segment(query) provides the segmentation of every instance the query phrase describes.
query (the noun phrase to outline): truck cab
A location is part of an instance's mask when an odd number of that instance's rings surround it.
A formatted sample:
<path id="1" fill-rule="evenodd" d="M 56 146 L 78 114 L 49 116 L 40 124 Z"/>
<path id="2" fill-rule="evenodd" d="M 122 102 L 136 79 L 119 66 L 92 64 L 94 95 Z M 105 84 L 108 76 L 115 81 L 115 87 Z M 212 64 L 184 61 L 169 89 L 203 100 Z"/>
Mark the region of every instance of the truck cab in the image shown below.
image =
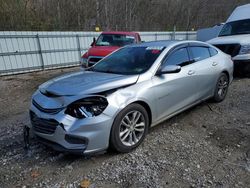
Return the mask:
<path id="1" fill-rule="evenodd" d="M 117 32 L 102 32 L 98 38 L 97 39 L 97 40 L 94 38 L 90 49 L 84 54 L 83 55 L 81 59 L 81 66 L 84 68 L 90 67 L 92 66 L 99 61 L 104 57 L 108 55 L 114 51 L 122 47 L 123 46 L 135 43 L 137 43 L 141 42 L 141 39 L 139 33 L 133 32 L 119 32 L 115 31 Z"/>
<path id="2" fill-rule="evenodd" d="M 234 61 L 234 66 L 235 72 L 234 70 L 235 75 L 240 76 L 250 76 L 250 13 L 250 4 L 240 6 L 235 9 L 230 16 L 222 28 L 218 36 L 218 37 L 215 38 L 208 41 L 207 42 L 215 46 L 231 56 Z"/>

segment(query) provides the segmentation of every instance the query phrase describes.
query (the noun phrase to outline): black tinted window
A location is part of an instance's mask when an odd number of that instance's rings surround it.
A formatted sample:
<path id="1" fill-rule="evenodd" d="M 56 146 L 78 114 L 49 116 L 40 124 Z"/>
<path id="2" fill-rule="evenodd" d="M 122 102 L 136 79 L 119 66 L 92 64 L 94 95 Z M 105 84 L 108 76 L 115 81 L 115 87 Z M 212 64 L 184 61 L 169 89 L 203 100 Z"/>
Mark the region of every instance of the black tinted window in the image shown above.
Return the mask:
<path id="1" fill-rule="evenodd" d="M 250 19 L 246 19 L 244 20 L 240 20 L 227 23 L 224 25 L 219 35 L 220 36 L 228 36 L 233 35 L 246 34 L 250 34 Z"/>
<path id="2" fill-rule="evenodd" d="M 166 65 L 178 65 L 183 66 L 187 64 L 188 62 L 189 64 L 189 58 L 188 53 L 186 48 L 180 48 L 182 49 L 177 49 L 179 50 L 175 51 L 169 55 L 168 59 L 167 57 Z"/>
<path id="3" fill-rule="evenodd" d="M 191 52 L 193 56 L 193 59 L 196 61 L 200 61 L 210 57 L 210 54 L 208 48 L 204 47 L 190 47 Z"/>
<path id="4" fill-rule="evenodd" d="M 209 48 L 210 54 L 212 56 L 214 56 L 219 53 L 218 52 L 217 50 L 213 48 Z"/>
<path id="5" fill-rule="evenodd" d="M 134 43 L 135 41 L 135 37 L 133 36 L 128 35 L 112 34 L 101 34 L 99 38 L 97 40 L 95 45 L 98 46 L 123 46 Z"/>

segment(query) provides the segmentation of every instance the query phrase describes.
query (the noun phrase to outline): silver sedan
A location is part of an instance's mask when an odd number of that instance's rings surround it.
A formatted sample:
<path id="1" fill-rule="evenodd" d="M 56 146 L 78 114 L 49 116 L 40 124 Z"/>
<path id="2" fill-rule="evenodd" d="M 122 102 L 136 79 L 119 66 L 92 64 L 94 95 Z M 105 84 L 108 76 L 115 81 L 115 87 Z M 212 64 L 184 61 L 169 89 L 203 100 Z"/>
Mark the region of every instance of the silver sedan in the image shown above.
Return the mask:
<path id="1" fill-rule="evenodd" d="M 210 44 L 194 41 L 157 41 L 131 45 L 120 49 L 103 59 L 97 64 L 89 69 L 55 78 L 41 85 L 37 91 L 33 94 L 30 112 L 31 124 L 29 128 L 35 135 L 37 139 L 47 145 L 52 147 L 56 150 L 84 154 L 103 151 L 110 147 L 119 152 L 128 152 L 140 145 L 147 133 L 149 128 L 203 101 L 211 98 L 216 102 L 222 101 L 226 96 L 229 85 L 232 81 L 233 63 L 230 57 Z"/>

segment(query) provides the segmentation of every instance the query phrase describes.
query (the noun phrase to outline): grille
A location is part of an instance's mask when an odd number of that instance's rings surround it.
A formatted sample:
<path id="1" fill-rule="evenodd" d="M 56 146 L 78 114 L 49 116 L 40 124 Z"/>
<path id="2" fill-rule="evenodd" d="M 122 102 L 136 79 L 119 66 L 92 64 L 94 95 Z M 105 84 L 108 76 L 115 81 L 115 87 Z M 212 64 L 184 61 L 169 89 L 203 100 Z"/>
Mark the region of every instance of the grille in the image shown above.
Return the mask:
<path id="1" fill-rule="evenodd" d="M 101 57 L 90 57 L 89 60 L 89 62 L 97 62 L 101 60 L 103 58 Z"/>
<path id="2" fill-rule="evenodd" d="M 34 131 L 41 133 L 48 134 L 52 134 L 54 133 L 56 129 L 59 124 L 56 120 L 50 119 L 44 119 L 37 117 L 35 113 L 31 111 L 30 112 L 30 117 L 32 125 L 34 129 Z"/>
<path id="3" fill-rule="evenodd" d="M 102 59 L 104 57 L 89 57 L 88 62 L 88 66 L 92 66 Z"/>
<path id="4" fill-rule="evenodd" d="M 88 62 L 88 66 L 90 67 L 96 64 L 95 62 Z"/>
<path id="5" fill-rule="evenodd" d="M 223 44 L 217 44 L 219 45 L 214 45 L 225 53 L 231 55 L 233 57 L 239 54 L 239 53 L 241 46 L 240 44 L 225 44 L 221 45 Z"/>
<path id="6" fill-rule="evenodd" d="M 46 109 L 42 107 L 34 100 L 32 100 L 32 104 L 38 109 L 42 112 L 50 114 L 55 114 L 60 112 L 63 108 L 48 109 Z"/>

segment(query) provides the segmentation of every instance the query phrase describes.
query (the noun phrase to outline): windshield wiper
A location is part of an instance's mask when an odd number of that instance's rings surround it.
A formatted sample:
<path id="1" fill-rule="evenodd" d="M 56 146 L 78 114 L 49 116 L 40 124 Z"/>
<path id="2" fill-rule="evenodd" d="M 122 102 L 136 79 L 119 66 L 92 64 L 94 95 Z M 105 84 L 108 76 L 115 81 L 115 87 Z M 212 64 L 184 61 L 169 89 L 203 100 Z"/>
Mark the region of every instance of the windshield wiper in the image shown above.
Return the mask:
<path id="1" fill-rule="evenodd" d="M 109 73 L 118 74 L 120 74 L 116 72 L 111 70 L 107 70 L 103 72 Z"/>
<path id="2" fill-rule="evenodd" d="M 220 37 L 227 36 L 231 36 L 227 34 L 223 35 L 224 34 L 220 35 L 218 36 Z"/>
<path id="3" fill-rule="evenodd" d="M 87 70 L 89 71 L 97 72 L 108 73 L 117 74 L 121 74 L 121 73 L 113 71 L 108 69 L 109 70 L 97 70 L 92 67 Z"/>
<path id="4" fill-rule="evenodd" d="M 94 71 L 93 68 L 94 67 L 88 67 L 90 68 L 85 68 L 85 71 Z"/>

